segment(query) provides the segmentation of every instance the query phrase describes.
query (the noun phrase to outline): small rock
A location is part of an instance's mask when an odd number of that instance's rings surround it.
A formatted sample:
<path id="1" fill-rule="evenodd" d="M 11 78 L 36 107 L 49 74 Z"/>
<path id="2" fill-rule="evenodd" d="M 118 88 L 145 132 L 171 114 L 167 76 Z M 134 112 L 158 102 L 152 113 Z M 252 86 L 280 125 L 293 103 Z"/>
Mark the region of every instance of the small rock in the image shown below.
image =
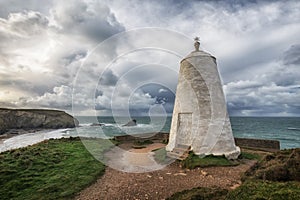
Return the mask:
<path id="1" fill-rule="evenodd" d="M 239 184 L 235 184 L 229 188 L 233 190 L 239 187 L 241 185 Z"/>
<path id="2" fill-rule="evenodd" d="M 163 180 L 163 177 L 159 177 L 160 180 Z"/>
<path id="3" fill-rule="evenodd" d="M 207 176 L 209 174 L 205 171 L 201 170 L 200 172 L 203 176 Z"/>
<path id="4" fill-rule="evenodd" d="M 148 179 L 149 178 L 153 177 L 151 175 L 147 175 Z"/>
<path id="5" fill-rule="evenodd" d="M 181 175 L 182 176 L 186 176 L 187 174 L 181 172 L 179 173 L 174 174 L 174 176 Z"/>
<path id="6" fill-rule="evenodd" d="M 136 126 L 137 125 L 137 121 L 134 119 L 132 119 L 132 120 L 122 126 Z"/>
<path id="7" fill-rule="evenodd" d="M 170 175 L 173 173 L 168 172 L 165 174 Z"/>
<path id="8" fill-rule="evenodd" d="M 234 189 L 233 190 L 240 186 L 242 183 L 241 181 L 237 181 L 235 184 L 230 187 L 230 189 Z"/>

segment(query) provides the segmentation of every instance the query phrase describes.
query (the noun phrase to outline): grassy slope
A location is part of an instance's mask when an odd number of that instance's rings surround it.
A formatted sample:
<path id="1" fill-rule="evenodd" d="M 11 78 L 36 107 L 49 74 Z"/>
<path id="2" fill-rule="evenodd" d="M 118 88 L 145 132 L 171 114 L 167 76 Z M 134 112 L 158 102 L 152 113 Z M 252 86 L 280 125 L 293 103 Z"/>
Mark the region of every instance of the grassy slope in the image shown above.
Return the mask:
<path id="1" fill-rule="evenodd" d="M 255 159 L 259 161 L 259 164 L 247 172 L 242 185 L 238 188 L 232 191 L 227 192 L 219 188 L 195 188 L 191 190 L 186 190 L 172 195 L 169 199 L 178 199 L 182 200 L 195 199 L 215 199 L 238 200 L 258 200 L 256 199 L 265 200 L 298 200 L 300 196 L 300 181 L 294 181 L 299 179 L 300 155 L 300 149 L 296 149 L 292 150 L 284 150 L 274 154 L 268 155 L 263 158 L 258 154 L 246 152 L 242 152 L 241 159 Z M 289 180 L 284 182 L 277 181 L 274 179 L 283 180 L 283 177 Z M 197 158 L 192 157 L 194 162 L 202 162 Z M 282 173 L 286 171 L 289 173 Z"/>
<path id="2" fill-rule="evenodd" d="M 225 156 L 217 156 L 209 155 L 202 158 L 196 155 L 193 152 L 189 154 L 188 158 L 187 158 L 183 161 L 182 162 L 182 166 L 186 168 L 193 169 L 197 167 L 203 167 L 220 166 L 235 166 L 239 164 L 237 162 L 226 159 Z"/>
<path id="3" fill-rule="evenodd" d="M 104 173 L 105 166 L 94 158 L 86 149 L 78 138 L 69 139 L 51 140 L 17 150 L 8 151 L 0 154 L 0 195 L 1 199 L 71 199 L 76 193 L 95 181 L 98 177 Z M 109 148 L 110 143 L 96 141 L 91 140 L 84 142 L 93 147 L 97 147 L 96 151 L 100 153 Z"/>
<path id="4" fill-rule="evenodd" d="M 176 193 L 167 199 L 168 200 L 192 200 L 190 199 L 197 200 L 203 200 L 207 199 L 212 200 L 224 200 L 226 195 L 228 192 L 227 190 L 218 188 L 194 188 L 190 190 L 185 190 L 181 192 Z"/>
<path id="5" fill-rule="evenodd" d="M 226 197 L 227 200 L 245 200 L 243 199 L 252 200 L 299 200 L 300 194 L 300 183 L 298 182 L 279 182 L 256 180 L 249 180 L 245 182 L 238 188 L 236 190 L 230 191 Z"/>

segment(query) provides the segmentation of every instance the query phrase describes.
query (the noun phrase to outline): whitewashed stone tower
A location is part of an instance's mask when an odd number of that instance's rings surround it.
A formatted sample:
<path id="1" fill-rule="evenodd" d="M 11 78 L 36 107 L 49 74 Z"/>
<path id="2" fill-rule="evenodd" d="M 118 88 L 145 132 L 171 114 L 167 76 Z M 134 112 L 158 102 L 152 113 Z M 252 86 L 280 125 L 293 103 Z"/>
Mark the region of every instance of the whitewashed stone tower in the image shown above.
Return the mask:
<path id="1" fill-rule="evenodd" d="M 176 92 L 176 96 L 168 145 L 166 146 L 166 150 L 171 152 L 176 148 L 180 146 L 190 146 L 191 150 L 197 155 L 202 155 L 202 156 L 211 154 L 216 155 L 224 155 L 229 159 L 236 159 L 240 153 L 240 148 L 235 145 L 230 122 L 227 111 L 225 99 L 215 57 L 199 49 L 200 44 L 198 36 L 195 39 L 195 51 L 192 52 L 181 61 L 178 84 Z"/>

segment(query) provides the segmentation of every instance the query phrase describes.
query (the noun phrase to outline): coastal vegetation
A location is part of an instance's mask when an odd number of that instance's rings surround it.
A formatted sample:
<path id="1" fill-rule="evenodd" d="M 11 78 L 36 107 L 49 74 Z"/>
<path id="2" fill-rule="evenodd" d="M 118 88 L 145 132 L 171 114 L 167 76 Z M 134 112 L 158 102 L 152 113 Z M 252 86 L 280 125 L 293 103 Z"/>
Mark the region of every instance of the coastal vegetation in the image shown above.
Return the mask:
<path id="1" fill-rule="evenodd" d="M 300 195 L 300 149 L 295 149 L 283 150 L 272 154 L 268 154 L 262 158 L 259 154 L 243 153 L 242 152 L 241 159 L 249 158 L 258 160 L 258 163 L 248 170 L 243 177 L 243 182 L 240 187 L 230 191 L 219 188 L 194 188 L 190 190 L 187 190 L 173 194 L 169 199 L 177 199 L 181 200 L 194 199 L 216 199 L 237 200 L 241 200 L 245 199 L 252 200 L 260 199 L 265 200 L 279 200 L 283 199 L 290 200 L 298 200 Z"/>
<path id="2" fill-rule="evenodd" d="M 32 146 L 4 152 L 0 154 L 0 199 L 72 199 L 74 195 L 92 183 L 104 173 L 105 167 L 103 164 L 93 157 L 83 144 L 88 145 L 94 155 L 102 156 L 105 150 L 109 149 L 112 144 L 101 139 L 87 139 L 83 142 L 78 138 L 70 138 L 66 139 L 51 139 Z"/>
<path id="3" fill-rule="evenodd" d="M 217 156 L 209 155 L 204 157 L 200 157 L 191 152 L 188 157 L 184 160 L 182 161 L 182 165 L 184 168 L 193 169 L 197 167 L 202 167 L 221 166 L 235 166 L 239 164 L 239 162 L 237 161 L 229 160 L 224 156 Z"/>
<path id="4" fill-rule="evenodd" d="M 204 199 L 213 200 L 225 200 L 226 195 L 228 192 L 229 191 L 225 189 L 215 188 L 206 188 L 200 187 L 198 188 L 194 188 L 190 190 L 184 190 L 184 191 L 173 194 L 171 197 L 167 198 L 167 200 L 200 200 Z"/>
<path id="5" fill-rule="evenodd" d="M 181 161 L 181 166 L 184 168 L 193 169 L 199 167 L 203 167 L 224 166 L 235 166 L 239 164 L 241 162 L 243 162 L 243 159 L 252 160 L 261 160 L 262 156 L 261 154 L 250 152 L 252 151 L 244 150 L 240 155 L 238 160 L 229 160 L 224 157 L 226 156 L 217 156 L 209 155 L 204 157 L 200 157 L 196 155 L 192 152 L 190 152 L 188 157 L 185 160 Z M 169 163 L 171 159 L 167 156 L 167 152 L 164 147 L 153 151 L 154 153 L 154 158 L 158 163 L 162 164 Z"/>
<path id="6" fill-rule="evenodd" d="M 0 154 L 0 199 L 74 199 L 75 195 L 88 186 L 95 182 L 105 171 L 105 166 L 97 160 L 104 161 L 104 152 L 108 150 L 118 142 L 115 140 L 110 140 L 90 138 L 65 138 L 61 139 L 52 139 L 44 141 L 38 144 L 14 150 L 7 151 Z M 242 184 L 234 190 L 215 187 L 206 188 L 200 187 L 182 191 L 172 195 L 169 199 L 224 199 L 228 200 L 255 199 L 279 199 L 296 200 L 300 195 L 300 169 L 300 149 L 281 150 L 275 153 L 266 153 L 252 150 L 242 149 L 242 153 L 237 161 L 228 160 L 222 156 L 207 156 L 202 158 L 191 152 L 185 161 L 178 161 L 183 168 L 193 169 L 198 167 L 225 166 L 234 166 L 250 160 L 257 160 L 257 163 L 246 172 L 242 178 Z M 164 147 L 153 151 L 155 160 L 162 164 L 167 164 L 170 160 Z M 145 146 L 153 142 L 147 141 L 136 143 L 136 145 Z"/>
<path id="7" fill-rule="evenodd" d="M 242 200 L 246 199 L 251 200 L 255 200 L 259 199 L 264 200 L 298 200 L 300 195 L 300 183 L 298 182 L 282 182 L 272 181 L 252 180 L 246 180 L 241 186 L 234 190 L 229 192 L 226 196 L 226 200 Z"/>

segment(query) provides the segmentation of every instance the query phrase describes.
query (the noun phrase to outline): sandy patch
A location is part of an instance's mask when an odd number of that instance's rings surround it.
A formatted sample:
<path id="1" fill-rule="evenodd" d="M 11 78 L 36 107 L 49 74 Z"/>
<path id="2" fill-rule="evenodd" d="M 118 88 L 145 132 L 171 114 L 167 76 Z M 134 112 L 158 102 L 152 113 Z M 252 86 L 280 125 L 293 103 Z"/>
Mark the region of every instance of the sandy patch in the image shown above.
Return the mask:
<path id="1" fill-rule="evenodd" d="M 134 149 L 132 148 L 128 150 L 125 150 L 117 146 L 112 149 L 106 153 L 105 154 L 106 161 L 105 164 L 112 168 L 120 171 L 136 173 L 141 173 L 148 172 L 161 169 L 165 167 L 162 165 L 156 162 L 153 157 L 154 153 L 151 151 L 153 150 L 164 147 L 166 145 L 158 143 L 154 143 L 154 144 L 147 145 L 147 147 L 142 149 Z"/>

